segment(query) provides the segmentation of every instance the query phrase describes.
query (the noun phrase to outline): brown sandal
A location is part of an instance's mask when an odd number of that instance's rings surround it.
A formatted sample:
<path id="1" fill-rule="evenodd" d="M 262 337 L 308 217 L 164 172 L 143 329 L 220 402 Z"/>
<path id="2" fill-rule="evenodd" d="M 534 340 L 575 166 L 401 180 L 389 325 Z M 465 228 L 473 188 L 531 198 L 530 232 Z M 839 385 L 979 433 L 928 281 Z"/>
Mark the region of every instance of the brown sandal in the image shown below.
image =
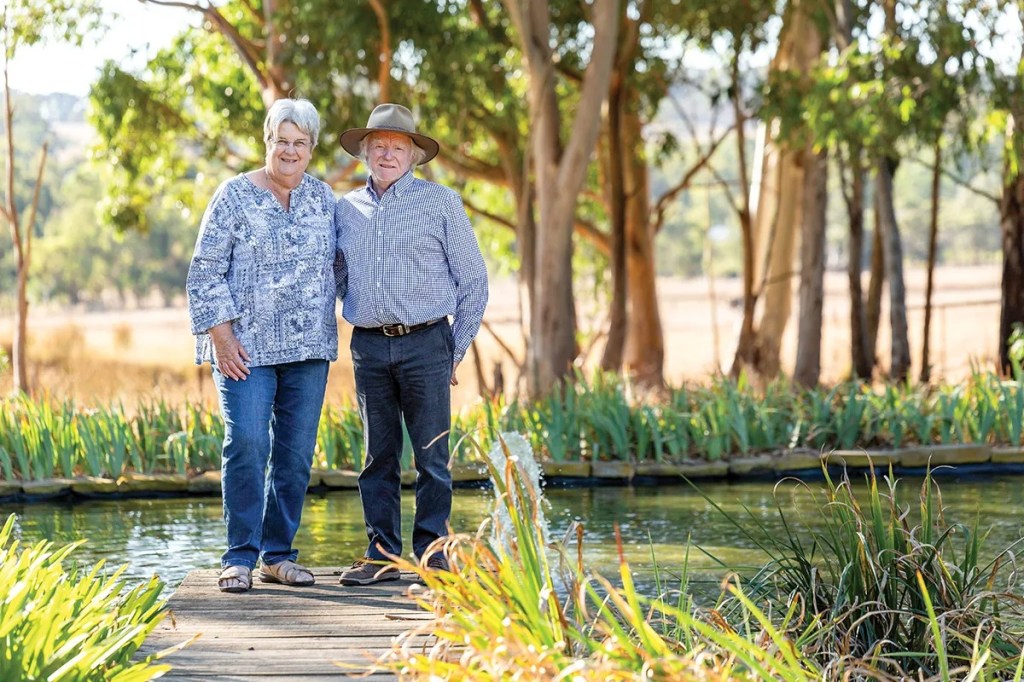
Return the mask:
<path id="1" fill-rule="evenodd" d="M 289 586 L 309 586 L 315 584 L 315 578 L 310 570 L 290 560 L 286 560 L 272 565 L 262 564 L 259 574 L 259 578 L 263 582 L 277 583 Z"/>
<path id="2" fill-rule="evenodd" d="M 220 591 L 228 593 L 243 593 L 249 591 L 252 586 L 252 580 L 251 569 L 245 566 L 236 565 L 227 567 L 222 571 L 218 579 L 218 586 Z"/>

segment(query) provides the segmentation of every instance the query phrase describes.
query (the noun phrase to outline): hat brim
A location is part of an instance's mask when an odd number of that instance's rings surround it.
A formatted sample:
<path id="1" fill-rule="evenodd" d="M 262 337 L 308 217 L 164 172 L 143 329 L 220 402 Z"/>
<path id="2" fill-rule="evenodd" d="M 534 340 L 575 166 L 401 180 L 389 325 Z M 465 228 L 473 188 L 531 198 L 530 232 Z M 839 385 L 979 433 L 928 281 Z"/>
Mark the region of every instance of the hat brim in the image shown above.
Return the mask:
<path id="1" fill-rule="evenodd" d="M 439 153 L 439 143 L 427 136 L 399 129 L 387 128 L 354 128 L 343 131 L 339 139 L 341 146 L 352 156 L 359 157 L 360 142 L 369 134 L 373 132 L 381 132 L 396 133 L 408 136 L 419 147 L 426 153 L 420 165 L 427 163 Z"/>

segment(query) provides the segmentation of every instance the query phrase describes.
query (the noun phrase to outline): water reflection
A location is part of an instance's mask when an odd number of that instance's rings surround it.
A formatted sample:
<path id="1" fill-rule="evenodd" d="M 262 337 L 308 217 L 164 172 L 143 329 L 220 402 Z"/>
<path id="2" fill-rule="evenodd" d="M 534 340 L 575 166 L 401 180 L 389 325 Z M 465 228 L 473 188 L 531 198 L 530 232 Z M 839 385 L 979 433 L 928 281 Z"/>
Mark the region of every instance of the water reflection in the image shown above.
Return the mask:
<path id="1" fill-rule="evenodd" d="M 733 565 L 757 567 L 765 558 L 738 527 L 727 522 L 711 503 L 687 486 L 548 489 L 545 493 L 552 538 L 560 538 L 574 520 L 585 525 L 584 557 L 590 566 L 611 577 L 619 572 L 614 529 L 618 523 L 628 560 L 642 580 L 652 576 L 654 555 L 660 568 L 676 575 L 682 570 L 688 540 Z M 49 539 L 60 544 L 87 538 L 88 542 L 73 555 L 85 566 L 106 558 L 109 570 L 128 562 L 128 577 L 140 581 L 155 573 L 174 588 L 191 569 L 218 566 L 224 538 L 219 497 L 202 498 L 101 501 L 67 504 L 0 505 L 0 516 L 17 513 L 19 535 L 27 544 Z M 958 481 L 940 479 L 947 520 L 973 524 L 977 518 L 981 530 L 990 532 L 984 546 L 989 552 L 1005 547 L 1021 538 L 1024 491 L 1020 478 L 992 478 Z M 365 536 L 358 495 L 353 490 L 308 497 L 296 545 L 300 550 L 300 561 L 315 566 L 345 566 L 364 552 Z M 705 484 L 702 488 L 712 500 L 746 528 L 763 527 L 766 533 L 779 534 L 785 531 L 775 508 L 775 494 L 803 526 L 821 527 L 820 510 L 808 488 L 819 491 L 822 484 L 776 486 L 763 482 Z M 458 532 L 475 532 L 492 508 L 493 494 L 490 490 L 456 490 L 452 527 Z M 725 572 L 703 553 L 691 549 L 688 562 L 697 582 L 709 590 L 720 581 Z M 901 499 L 915 507 L 920 481 L 907 479 L 900 482 Z M 412 515 L 412 491 L 403 493 L 403 518 L 407 543 Z"/>

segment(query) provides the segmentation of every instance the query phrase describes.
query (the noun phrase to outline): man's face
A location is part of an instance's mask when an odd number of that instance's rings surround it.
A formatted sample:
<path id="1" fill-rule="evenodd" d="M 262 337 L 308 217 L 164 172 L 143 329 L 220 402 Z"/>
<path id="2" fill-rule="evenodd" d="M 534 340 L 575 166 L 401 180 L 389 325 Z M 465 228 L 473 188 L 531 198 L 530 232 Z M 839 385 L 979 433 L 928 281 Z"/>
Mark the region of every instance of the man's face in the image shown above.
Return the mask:
<path id="1" fill-rule="evenodd" d="M 388 188 L 411 168 L 413 157 L 413 142 L 411 138 L 401 133 L 389 132 L 376 132 L 369 134 L 366 149 L 366 155 L 372 177 L 378 190 L 382 192 Z"/>

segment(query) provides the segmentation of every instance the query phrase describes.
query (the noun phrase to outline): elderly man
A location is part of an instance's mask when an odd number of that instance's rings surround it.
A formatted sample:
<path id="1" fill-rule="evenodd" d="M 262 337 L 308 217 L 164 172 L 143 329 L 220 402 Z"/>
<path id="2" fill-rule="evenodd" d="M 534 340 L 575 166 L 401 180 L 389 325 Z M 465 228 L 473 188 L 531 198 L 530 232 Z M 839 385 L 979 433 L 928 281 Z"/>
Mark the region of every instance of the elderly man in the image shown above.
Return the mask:
<path id="1" fill-rule="evenodd" d="M 448 570 L 444 554 L 428 547 L 447 534 L 452 498 L 448 437 L 451 422 L 450 387 L 457 384 L 456 371 L 479 328 L 488 298 L 487 270 L 460 196 L 449 188 L 414 177 L 412 169 L 433 159 L 440 149 L 437 141 L 417 132 L 411 111 L 398 104 L 381 104 L 372 111 L 366 127 L 346 130 L 339 139 L 344 149 L 364 162 L 369 174 L 366 185 L 345 195 L 336 204 L 337 254 L 335 269 L 344 318 L 354 326 L 351 345 L 357 396 L 365 434 L 365 464 L 358 480 L 369 544 L 363 556 L 341 574 L 342 585 L 363 585 L 399 578 L 398 568 L 381 563 L 402 553 L 400 494 L 400 458 L 403 447 L 402 418 L 411 439 L 417 473 L 412 544 L 414 553 L 432 569 Z"/>

